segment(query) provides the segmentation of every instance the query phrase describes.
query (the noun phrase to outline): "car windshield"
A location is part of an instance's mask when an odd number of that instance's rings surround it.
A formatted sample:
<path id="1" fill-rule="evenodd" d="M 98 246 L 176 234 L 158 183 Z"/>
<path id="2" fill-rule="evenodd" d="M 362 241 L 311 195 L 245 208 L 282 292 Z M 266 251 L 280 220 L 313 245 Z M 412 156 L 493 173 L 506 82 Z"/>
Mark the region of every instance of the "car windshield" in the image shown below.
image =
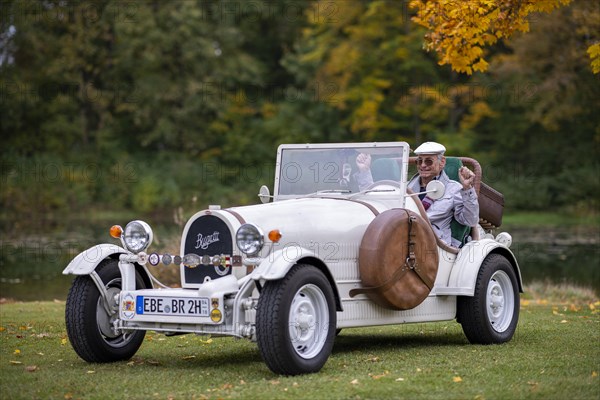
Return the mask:
<path id="1" fill-rule="evenodd" d="M 286 198 L 318 193 L 348 195 L 359 192 L 359 182 L 361 178 L 356 161 L 357 156 L 362 153 L 371 155 L 371 169 L 367 174 L 376 182 L 382 180 L 392 180 L 398 182 L 406 182 L 406 168 L 408 157 L 408 145 L 402 141 L 395 143 L 379 143 L 324 145 L 281 145 L 278 154 L 278 171 L 275 188 L 276 195 L 281 198 Z"/>

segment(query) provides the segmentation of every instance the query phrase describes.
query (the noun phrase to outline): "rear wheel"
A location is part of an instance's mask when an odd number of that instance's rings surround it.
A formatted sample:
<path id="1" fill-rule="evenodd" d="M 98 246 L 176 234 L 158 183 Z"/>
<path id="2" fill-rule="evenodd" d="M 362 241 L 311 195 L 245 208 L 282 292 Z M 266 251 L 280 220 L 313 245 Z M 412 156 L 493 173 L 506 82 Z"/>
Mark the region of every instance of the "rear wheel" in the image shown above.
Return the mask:
<path id="1" fill-rule="evenodd" d="M 295 265 L 282 280 L 266 282 L 259 298 L 256 321 L 258 347 L 265 362 L 273 372 L 285 375 L 294 375 L 319 371 L 327 360 L 332 350 L 336 329 L 336 312 L 333 292 L 329 282 L 325 276 L 318 268 L 308 265 Z"/>
<path id="2" fill-rule="evenodd" d="M 145 331 L 115 331 L 112 323 L 119 317 L 119 312 L 115 297 L 121 290 L 121 277 L 117 260 L 107 259 L 98 264 L 96 271 L 104 284 L 108 294 L 110 312 L 106 311 L 99 291 L 91 277 L 86 275 L 75 277 L 67 298 L 65 311 L 67 334 L 74 350 L 83 360 L 90 362 L 110 362 L 130 359 L 140 347 L 145 335 Z M 141 277 L 136 272 L 136 289 L 144 289 L 145 285 Z"/>
<path id="3" fill-rule="evenodd" d="M 513 336 L 518 322 L 520 303 L 519 289 L 515 272 L 510 262 L 503 256 L 499 254 L 490 254 L 481 265 L 477 280 L 473 297 L 458 297 L 458 319 L 462 326 L 464 332 L 470 342 L 477 344 L 490 344 L 508 342 Z"/>

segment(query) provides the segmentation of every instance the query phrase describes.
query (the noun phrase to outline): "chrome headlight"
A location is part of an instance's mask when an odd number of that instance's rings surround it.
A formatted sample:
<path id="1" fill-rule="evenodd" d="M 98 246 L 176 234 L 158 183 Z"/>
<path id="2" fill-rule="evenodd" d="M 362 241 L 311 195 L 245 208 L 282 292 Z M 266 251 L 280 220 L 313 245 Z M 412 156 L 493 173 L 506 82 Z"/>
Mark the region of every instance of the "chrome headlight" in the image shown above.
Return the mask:
<path id="1" fill-rule="evenodd" d="M 252 224 L 243 224 L 238 230 L 236 234 L 236 241 L 237 245 L 241 252 L 247 255 L 253 255 L 258 253 L 262 248 L 264 244 L 264 236 L 262 231 L 256 226 Z"/>
<path id="2" fill-rule="evenodd" d="M 153 239 L 153 234 L 152 230 L 148 224 L 140 220 L 136 220 L 128 223 L 123 233 L 122 237 L 123 243 L 128 250 L 136 254 L 145 250 L 149 247 Z"/>

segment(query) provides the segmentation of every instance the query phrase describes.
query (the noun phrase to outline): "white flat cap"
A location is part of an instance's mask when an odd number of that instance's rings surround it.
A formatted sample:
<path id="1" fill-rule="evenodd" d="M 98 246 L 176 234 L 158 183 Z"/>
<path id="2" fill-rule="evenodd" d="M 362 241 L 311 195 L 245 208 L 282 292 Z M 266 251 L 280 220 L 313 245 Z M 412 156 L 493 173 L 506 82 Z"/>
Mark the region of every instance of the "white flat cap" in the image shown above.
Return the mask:
<path id="1" fill-rule="evenodd" d="M 418 155 L 425 154 L 444 154 L 446 150 L 445 146 L 436 142 L 424 142 L 414 150 L 414 153 Z"/>

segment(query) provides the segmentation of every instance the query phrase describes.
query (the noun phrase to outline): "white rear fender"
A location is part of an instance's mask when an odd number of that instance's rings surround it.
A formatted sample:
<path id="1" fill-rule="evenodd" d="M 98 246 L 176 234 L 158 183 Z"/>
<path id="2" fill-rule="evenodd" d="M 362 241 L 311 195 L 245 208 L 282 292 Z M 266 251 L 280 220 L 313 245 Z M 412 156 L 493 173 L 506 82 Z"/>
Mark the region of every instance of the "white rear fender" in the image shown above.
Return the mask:
<path id="1" fill-rule="evenodd" d="M 115 254 L 129 253 L 127 250 L 117 245 L 113 244 L 103 243 L 92 247 L 78 254 L 68 265 L 63 271 L 64 276 L 70 274 L 77 275 L 89 275 L 98 265 L 101 261 Z"/>
<path id="2" fill-rule="evenodd" d="M 435 294 L 445 295 L 473 296 L 476 282 L 481 264 L 488 255 L 492 253 L 499 253 L 506 257 L 509 262 L 513 265 L 518 280 L 519 290 L 522 291 L 522 284 L 521 275 L 517 261 L 512 252 L 504 245 L 492 239 L 484 239 L 470 242 L 461 248 L 453 266 L 449 278 L 447 287 L 438 288 Z"/>

